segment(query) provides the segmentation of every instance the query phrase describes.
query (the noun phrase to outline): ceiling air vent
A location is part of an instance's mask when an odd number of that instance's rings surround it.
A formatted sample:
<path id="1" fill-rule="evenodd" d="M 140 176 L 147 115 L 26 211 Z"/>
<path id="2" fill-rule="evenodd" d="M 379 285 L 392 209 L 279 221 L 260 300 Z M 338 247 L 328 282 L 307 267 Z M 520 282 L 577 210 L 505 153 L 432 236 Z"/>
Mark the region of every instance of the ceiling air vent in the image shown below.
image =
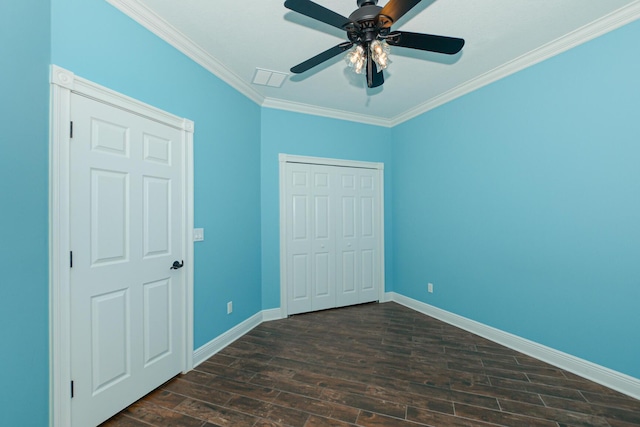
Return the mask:
<path id="1" fill-rule="evenodd" d="M 253 84 L 274 87 L 278 88 L 281 87 L 288 75 L 287 73 L 283 73 L 259 68 L 257 68 L 253 79 Z"/>

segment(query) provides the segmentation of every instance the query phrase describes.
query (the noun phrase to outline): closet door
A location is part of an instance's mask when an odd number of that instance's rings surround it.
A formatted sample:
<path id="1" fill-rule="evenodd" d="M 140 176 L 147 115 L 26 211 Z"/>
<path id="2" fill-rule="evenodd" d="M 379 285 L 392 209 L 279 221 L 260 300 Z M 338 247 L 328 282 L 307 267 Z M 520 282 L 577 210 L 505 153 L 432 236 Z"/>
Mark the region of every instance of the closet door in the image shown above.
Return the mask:
<path id="1" fill-rule="evenodd" d="M 337 195 L 338 213 L 336 247 L 337 247 L 336 262 L 337 273 L 336 278 L 337 306 L 344 306 L 374 301 L 378 300 L 379 291 L 381 284 L 381 263 L 382 257 L 381 238 L 378 234 L 381 219 L 378 213 L 381 209 L 378 186 L 380 182 L 379 170 L 354 168 L 339 168 Z"/>
<path id="2" fill-rule="evenodd" d="M 332 192 L 335 186 L 335 178 L 331 167 L 296 163 L 287 163 L 286 169 L 287 233 L 287 256 L 288 308 L 289 314 L 320 310 L 336 306 L 335 267 L 335 216 L 334 199 Z"/>
<path id="3" fill-rule="evenodd" d="M 287 315 L 370 302 L 378 300 L 382 282 L 382 240 L 380 234 L 382 229 L 381 194 L 380 188 L 382 177 L 379 169 L 286 162 L 284 166 L 283 180 L 284 246 L 284 268 Z"/>
<path id="4" fill-rule="evenodd" d="M 312 240 L 311 244 L 312 276 L 311 282 L 312 298 L 312 311 L 336 307 L 335 268 L 335 245 L 336 241 L 334 197 L 335 187 L 335 168 L 327 166 L 311 165 L 310 169 L 311 183 L 311 232 Z"/>

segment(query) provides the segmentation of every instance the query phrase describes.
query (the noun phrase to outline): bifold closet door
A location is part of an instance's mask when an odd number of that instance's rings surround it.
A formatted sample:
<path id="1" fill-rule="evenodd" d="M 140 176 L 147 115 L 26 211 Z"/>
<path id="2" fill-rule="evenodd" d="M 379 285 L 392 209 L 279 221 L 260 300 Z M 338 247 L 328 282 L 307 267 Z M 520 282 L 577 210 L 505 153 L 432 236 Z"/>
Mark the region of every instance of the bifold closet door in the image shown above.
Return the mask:
<path id="1" fill-rule="evenodd" d="M 294 314 L 336 307 L 335 267 L 335 213 L 333 192 L 336 181 L 329 166 L 287 163 L 287 231 L 288 241 L 287 250 L 288 302 L 289 314 Z"/>
<path id="2" fill-rule="evenodd" d="M 294 314 L 361 303 L 378 300 L 381 278 L 381 239 L 377 232 L 380 228 L 380 199 L 377 186 L 380 182 L 380 170 L 293 163 L 287 163 L 285 171 L 286 229 L 286 260 L 287 314 Z"/>
<path id="3" fill-rule="evenodd" d="M 338 174 L 336 199 L 338 219 L 336 223 L 337 270 L 336 281 L 337 307 L 375 301 L 379 299 L 381 248 L 382 239 L 378 234 L 380 218 L 378 214 L 380 207 L 380 199 L 377 186 L 379 182 L 379 170 L 354 168 L 336 168 Z"/>

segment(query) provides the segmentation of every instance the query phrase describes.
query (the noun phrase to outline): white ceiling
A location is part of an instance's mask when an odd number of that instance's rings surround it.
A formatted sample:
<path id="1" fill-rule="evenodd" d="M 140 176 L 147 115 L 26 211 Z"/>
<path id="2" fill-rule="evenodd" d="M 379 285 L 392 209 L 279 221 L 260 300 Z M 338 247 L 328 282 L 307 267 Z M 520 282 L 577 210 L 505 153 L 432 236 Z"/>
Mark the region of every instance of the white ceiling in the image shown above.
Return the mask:
<path id="1" fill-rule="evenodd" d="M 240 1 L 236 0 L 107 0 L 261 105 L 390 126 L 394 125 L 474 89 L 634 20 L 640 16 L 640 0 L 423 0 L 395 24 L 392 29 L 465 38 L 466 44 L 459 54 L 451 56 L 397 47 L 392 47 L 390 64 L 382 87 L 372 89 L 366 88 L 365 77 L 348 71 L 342 55 L 301 75 L 290 74 L 291 67 L 345 40 L 346 36 L 341 30 L 286 9 L 283 0 Z M 257 67 L 289 74 L 280 88 L 251 84 Z M 316 0 L 319 4 L 346 17 L 357 8 L 356 0 Z M 379 0 L 378 6 L 384 6 L 388 0 Z"/>

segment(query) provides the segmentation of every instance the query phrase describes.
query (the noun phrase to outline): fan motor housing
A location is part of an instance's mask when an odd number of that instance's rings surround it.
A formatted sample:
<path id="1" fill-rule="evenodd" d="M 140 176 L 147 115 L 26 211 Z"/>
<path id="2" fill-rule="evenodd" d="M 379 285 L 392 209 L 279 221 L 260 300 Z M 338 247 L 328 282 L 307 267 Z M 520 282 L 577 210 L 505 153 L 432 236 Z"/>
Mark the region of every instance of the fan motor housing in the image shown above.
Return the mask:
<path id="1" fill-rule="evenodd" d="M 359 23 L 365 21 L 371 21 L 375 20 L 379 13 L 383 8 L 374 4 L 369 4 L 360 7 L 356 10 L 349 16 L 349 20 Z"/>

